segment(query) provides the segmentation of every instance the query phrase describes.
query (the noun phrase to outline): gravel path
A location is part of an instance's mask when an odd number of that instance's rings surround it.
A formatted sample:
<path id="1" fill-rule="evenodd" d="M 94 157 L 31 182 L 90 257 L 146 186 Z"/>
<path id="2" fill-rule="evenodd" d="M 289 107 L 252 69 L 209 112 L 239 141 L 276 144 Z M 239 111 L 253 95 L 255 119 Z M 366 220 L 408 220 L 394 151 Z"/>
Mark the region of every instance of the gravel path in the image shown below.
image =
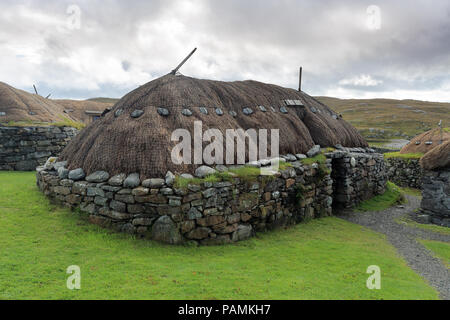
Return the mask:
<path id="1" fill-rule="evenodd" d="M 444 265 L 440 259 L 434 257 L 417 239 L 433 240 L 445 242 L 450 242 L 450 236 L 426 230 L 414 228 L 400 223 L 395 222 L 396 219 L 414 211 L 420 206 L 420 201 L 417 197 L 405 195 L 408 200 L 406 205 L 393 207 L 383 211 L 373 212 L 345 212 L 340 217 L 348 221 L 359 224 L 386 235 L 389 241 L 405 259 L 410 267 L 423 277 L 439 292 L 441 299 L 450 300 L 450 271 Z"/>

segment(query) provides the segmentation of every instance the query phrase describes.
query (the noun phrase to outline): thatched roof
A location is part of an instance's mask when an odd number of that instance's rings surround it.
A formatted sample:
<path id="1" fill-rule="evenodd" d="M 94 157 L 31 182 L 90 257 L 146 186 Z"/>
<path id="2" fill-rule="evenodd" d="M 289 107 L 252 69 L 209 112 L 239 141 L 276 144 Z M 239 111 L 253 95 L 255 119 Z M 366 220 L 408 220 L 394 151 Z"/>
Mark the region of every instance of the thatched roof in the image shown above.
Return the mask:
<path id="1" fill-rule="evenodd" d="M 444 143 L 434 148 L 423 156 L 420 161 L 421 166 L 425 169 L 430 170 L 434 170 L 442 168 L 446 168 L 450 167 L 450 139 Z"/>
<path id="2" fill-rule="evenodd" d="M 61 121 L 64 117 L 73 119 L 72 117 L 64 113 L 64 107 L 56 103 L 52 100 L 44 98 L 38 95 L 29 93 L 25 91 L 15 88 L 5 83 L 0 82 L 0 112 L 3 114 L 0 117 L 0 122 L 6 123 L 12 121 L 25 121 L 48 122 L 54 122 Z"/>
<path id="3" fill-rule="evenodd" d="M 402 148 L 400 152 L 401 154 L 416 153 L 426 153 L 439 145 L 441 138 L 441 130 L 438 128 L 436 128 L 421 134 L 412 139 L 409 143 Z M 450 133 L 443 130 L 442 139 L 444 141 L 450 140 Z"/>
<path id="4" fill-rule="evenodd" d="M 94 111 L 103 112 L 104 110 L 113 106 L 113 103 L 109 102 L 101 102 L 86 100 L 56 100 L 54 101 L 63 106 L 64 108 L 71 116 L 84 123 L 90 123 L 90 115 L 85 111 Z"/>
<path id="5" fill-rule="evenodd" d="M 169 170 L 175 173 L 190 172 L 195 170 L 194 166 L 179 166 L 172 163 L 170 156 L 172 148 L 176 143 L 169 141 L 174 130 L 180 128 L 188 129 L 192 133 L 194 121 L 202 120 L 204 130 L 211 128 L 219 129 L 224 135 L 226 129 L 280 129 L 280 154 L 307 152 L 316 143 L 324 147 L 339 144 L 350 147 L 364 147 L 368 145 L 358 131 L 327 107 L 305 93 L 279 86 L 252 81 L 225 82 L 208 80 L 202 80 L 180 75 L 169 74 L 148 83 L 129 93 L 116 103 L 111 111 L 102 118 L 86 128 L 67 146 L 62 155 L 71 169 L 81 167 L 88 173 L 98 170 L 105 170 L 113 174 L 139 172 L 144 177 L 155 177 L 163 175 Z M 298 105 L 300 101 L 304 106 L 287 106 L 283 101 L 287 99 L 292 100 Z M 143 115 L 138 118 L 131 118 L 131 113 L 136 110 L 144 110 Z M 160 116 L 157 110 L 162 107 L 170 112 L 169 116 Z M 182 109 L 189 109 L 192 113 L 191 117 L 182 114 Z M 247 107 L 254 112 L 247 116 L 242 110 Z M 208 114 L 202 114 L 200 107 L 208 109 Z M 216 108 L 223 110 L 223 115 L 216 114 Z M 283 105 L 288 113 L 279 112 Z M 258 106 L 264 106 L 267 112 L 261 111 Z"/>

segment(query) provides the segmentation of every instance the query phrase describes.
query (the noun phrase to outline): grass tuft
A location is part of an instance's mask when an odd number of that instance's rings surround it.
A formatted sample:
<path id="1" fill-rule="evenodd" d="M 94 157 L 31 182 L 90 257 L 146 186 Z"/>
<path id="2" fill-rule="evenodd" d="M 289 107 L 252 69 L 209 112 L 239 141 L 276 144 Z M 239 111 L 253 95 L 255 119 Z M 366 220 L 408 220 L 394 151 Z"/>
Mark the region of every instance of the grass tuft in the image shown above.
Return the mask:
<path id="1" fill-rule="evenodd" d="M 385 153 L 384 156 L 385 159 L 393 158 L 408 159 L 419 159 L 425 154 L 421 153 L 414 153 L 402 154 L 399 152 L 393 152 L 389 153 Z"/>

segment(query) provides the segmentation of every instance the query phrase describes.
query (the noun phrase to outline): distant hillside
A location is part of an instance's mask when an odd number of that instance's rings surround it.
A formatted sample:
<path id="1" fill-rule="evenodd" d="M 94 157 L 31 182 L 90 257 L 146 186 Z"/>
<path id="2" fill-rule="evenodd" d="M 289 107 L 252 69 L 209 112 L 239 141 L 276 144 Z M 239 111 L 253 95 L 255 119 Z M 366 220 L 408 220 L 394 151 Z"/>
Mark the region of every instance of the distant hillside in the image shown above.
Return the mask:
<path id="1" fill-rule="evenodd" d="M 71 116 L 84 123 L 89 123 L 91 116 L 85 113 L 85 111 L 99 111 L 103 112 L 106 108 L 110 108 L 115 103 L 109 102 L 100 102 L 93 100 L 53 100 L 57 103 L 63 106 L 66 113 L 70 114 Z"/>
<path id="2" fill-rule="evenodd" d="M 445 127 L 450 127 L 450 103 L 445 103 L 429 102 L 413 100 L 371 99 L 341 99 L 329 97 L 315 97 L 320 101 L 342 115 L 344 119 L 360 130 L 367 139 L 410 139 L 415 136 L 436 127 L 441 119 Z"/>
<path id="3" fill-rule="evenodd" d="M 91 101 L 105 103 L 115 104 L 116 102 L 120 100 L 121 99 L 114 98 L 99 97 L 95 98 L 87 99 L 87 101 Z"/>

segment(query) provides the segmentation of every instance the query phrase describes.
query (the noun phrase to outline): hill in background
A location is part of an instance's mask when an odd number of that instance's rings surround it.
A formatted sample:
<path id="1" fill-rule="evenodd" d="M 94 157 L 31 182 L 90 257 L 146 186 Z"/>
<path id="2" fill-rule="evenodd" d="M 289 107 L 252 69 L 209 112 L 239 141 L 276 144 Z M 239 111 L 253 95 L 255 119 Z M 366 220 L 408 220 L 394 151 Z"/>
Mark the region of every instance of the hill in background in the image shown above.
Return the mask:
<path id="1" fill-rule="evenodd" d="M 450 103 L 427 102 L 423 101 L 411 100 L 375 99 L 341 99 L 329 97 L 315 97 L 320 101 L 342 115 L 345 120 L 349 122 L 359 130 L 368 141 L 380 141 L 394 139 L 405 139 L 409 140 L 417 135 L 436 127 L 441 119 L 444 127 L 450 127 Z"/>

